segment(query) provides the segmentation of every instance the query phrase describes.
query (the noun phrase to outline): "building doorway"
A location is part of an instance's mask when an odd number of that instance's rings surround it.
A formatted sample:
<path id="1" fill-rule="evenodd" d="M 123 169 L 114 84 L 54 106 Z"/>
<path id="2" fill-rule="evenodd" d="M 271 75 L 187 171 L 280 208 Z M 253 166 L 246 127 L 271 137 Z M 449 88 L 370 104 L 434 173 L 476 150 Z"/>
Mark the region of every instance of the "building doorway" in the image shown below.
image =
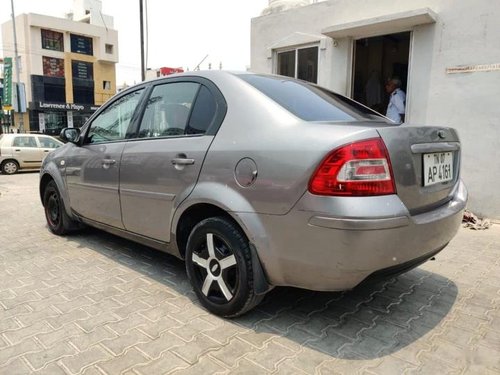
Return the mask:
<path id="1" fill-rule="evenodd" d="M 396 77 L 400 79 L 402 83 L 402 89 L 406 94 L 407 90 L 410 43 L 411 32 L 404 32 L 393 34 L 359 39 L 355 41 L 353 74 L 352 97 L 356 100 L 385 115 L 389 99 L 389 95 L 384 91 L 384 84 L 389 78 Z"/>
<path id="2" fill-rule="evenodd" d="M 57 111 L 52 112 L 46 112 L 41 114 L 44 118 L 43 120 L 44 128 L 46 128 L 42 131 L 46 134 L 55 135 L 59 135 L 63 128 L 67 127 L 67 115 L 65 111 Z"/>

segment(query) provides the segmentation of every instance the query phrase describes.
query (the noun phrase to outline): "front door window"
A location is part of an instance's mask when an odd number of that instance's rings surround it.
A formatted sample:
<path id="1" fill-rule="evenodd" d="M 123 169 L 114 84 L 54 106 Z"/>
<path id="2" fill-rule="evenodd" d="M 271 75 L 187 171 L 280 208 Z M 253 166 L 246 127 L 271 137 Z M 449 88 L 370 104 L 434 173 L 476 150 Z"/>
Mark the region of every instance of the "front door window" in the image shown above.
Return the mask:
<path id="1" fill-rule="evenodd" d="M 91 124 L 87 137 L 87 142 L 92 144 L 95 143 L 101 143 L 122 140 L 126 137 L 128 127 L 130 123 L 136 107 L 139 102 L 143 89 L 141 89 L 120 98 L 102 112 Z"/>

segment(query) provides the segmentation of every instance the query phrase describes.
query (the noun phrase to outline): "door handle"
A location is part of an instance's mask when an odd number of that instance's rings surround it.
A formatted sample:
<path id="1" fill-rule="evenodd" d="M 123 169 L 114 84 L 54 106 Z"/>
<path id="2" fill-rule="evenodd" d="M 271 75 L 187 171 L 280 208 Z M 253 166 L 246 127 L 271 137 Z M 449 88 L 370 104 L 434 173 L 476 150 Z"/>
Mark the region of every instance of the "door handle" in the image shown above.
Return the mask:
<path id="1" fill-rule="evenodd" d="M 173 165 L 185 166 L 186 165 L 192 165 L 196 162 L 195 161 L 194 159 L 184 158 L 175 158 L 171 160 L 171 161 Z"/>
<path id="2" fill-rule="evenodd" d="M 20 152 L 22 150 L 18 149 L 15 149 L 16 152 Z"/>
<path id="3" fill-rule="evenodd" d="M 105 169 L 109 169 L 110 166 L 116 164 L 116 160 L 112 159 L 103 159 L 102 162 L 102 167 Z"/>
<path id="4" fill-rule="evenodd" d="M 48 153 L 49 152 L 51 151 L 49 150 L 44 150 L 44 152 Z"/>

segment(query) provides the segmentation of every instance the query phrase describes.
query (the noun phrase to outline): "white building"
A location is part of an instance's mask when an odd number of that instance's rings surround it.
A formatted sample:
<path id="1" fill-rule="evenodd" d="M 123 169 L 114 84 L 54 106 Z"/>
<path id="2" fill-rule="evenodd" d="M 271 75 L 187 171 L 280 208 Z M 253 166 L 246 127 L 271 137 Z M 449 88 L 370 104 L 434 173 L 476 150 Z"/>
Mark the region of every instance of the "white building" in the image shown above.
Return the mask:
<path id="1" fill-rule="evenodd" d="M 63 127 L 81 126 L 99 106 L 116 93 L 116 75 L 115 66 L 118 61 L 118 33 L 113 28 L 113 17 L 101 14 L 102 4 L 100 0 L 74 0 L 74 11 L 65 18 L 59 18 L 31 13 L 18 15 L 15 20 L 18 48 L 20 59 L 20 80 L 26 87 L 27 112 L 24 116 L 24 131 L 38 131 L 57 135 Z M 5 49 L 4 57 L 12 57 L 14 61 L 14 40 L 12 20 L 2 24 L 2 38 Z M 15 132 L 19 129 L 19 115 L 15 114 Z M 12 79 L 16 81 L 16 73 Z"/>
<path id="2" fill-rule="evenodd" d="M 252 19 L 251 42 L 251 70 L 255 72 L 283 74 L 312 81 L 342 94 L 349 96 L 385 113 L 387 97 L 383 89 L 383 81 L 392 76 L 399 76 L 407 93 L 406 121 L 417 124 L 449 126 L 458 129 L 462 143 L 462 177 L 468 186 L 470 195 L 469 210 L 500 220 L 500 107 L 498 101 L 500 87 L 500 2 L 487 0 L 420 0 L 404 1 L 382 0 L 334 0 L 315 2 L 308 0 L 270 0 L 268 8 L 263 11 L 263 16 Z"/>

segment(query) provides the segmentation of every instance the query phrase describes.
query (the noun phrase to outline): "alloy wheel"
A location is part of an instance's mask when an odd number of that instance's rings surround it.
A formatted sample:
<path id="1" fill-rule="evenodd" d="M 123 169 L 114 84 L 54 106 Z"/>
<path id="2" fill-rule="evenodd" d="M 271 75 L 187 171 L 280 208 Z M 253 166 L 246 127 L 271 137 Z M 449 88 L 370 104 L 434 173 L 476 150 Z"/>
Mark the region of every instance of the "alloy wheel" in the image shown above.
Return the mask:
<path id="1" fill-rule="evenodd" d="M 213 233 L 206 233 L 206 239 L 192 254 L 192 261 L 195 266 L 196 280 L 203 294 L 212 302 L 218 304 L 225 304 L 232 300 L 238 288 L 238 270 L 236 257 L 231 249 L 223 239 Z"/>

